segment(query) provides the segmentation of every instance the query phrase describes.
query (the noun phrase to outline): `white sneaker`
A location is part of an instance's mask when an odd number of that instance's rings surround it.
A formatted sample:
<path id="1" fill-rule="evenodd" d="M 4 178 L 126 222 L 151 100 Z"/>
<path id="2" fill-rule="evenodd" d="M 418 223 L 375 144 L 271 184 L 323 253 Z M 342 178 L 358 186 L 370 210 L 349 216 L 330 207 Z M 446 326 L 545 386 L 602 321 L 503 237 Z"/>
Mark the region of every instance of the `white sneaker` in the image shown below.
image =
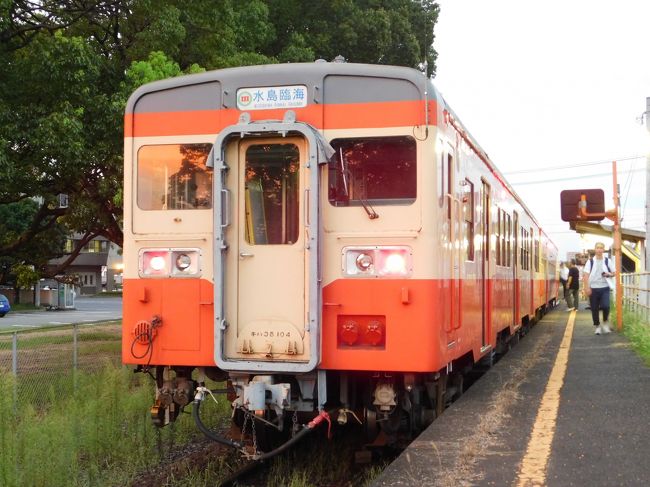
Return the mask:
<path id="1" fill-rule="evenodd" d="M 570 312 L 575 310 L 575 308 L 573 307 L 569 308 L 565 311 Z"/>
<path id="2" fill-rule="evenodd" d="M 605 334 L 611 333 L 612 330 L 611 329 L 608 322 L 604 322 L 602 325 L 602 332 Z"/>
<path id="3" fill-rule="evenodd" d="M 598 325 L 595 330 L 595 334 L 598 335 L 600 335 L 602 331 L 602 329 L 601 325 Z"/>

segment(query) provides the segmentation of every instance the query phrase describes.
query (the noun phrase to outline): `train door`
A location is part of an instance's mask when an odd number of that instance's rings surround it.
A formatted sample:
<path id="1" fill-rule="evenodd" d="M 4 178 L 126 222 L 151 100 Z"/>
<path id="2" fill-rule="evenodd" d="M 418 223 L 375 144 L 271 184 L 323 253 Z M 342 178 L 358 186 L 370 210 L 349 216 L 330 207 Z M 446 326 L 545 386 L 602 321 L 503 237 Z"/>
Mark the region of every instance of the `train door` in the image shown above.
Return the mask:
<path id="1" fill-rule="evenodd" d="M 462 236 L 460 233 L 461 213 L 461 202 L 459 198 L 459 185 L 457 182 L 457 172 L 459 168 L 459 161 L 450 153 L 448 160 L 449 186 L 448 190 L 449 204 L 449 211 L 451 235 L 450 241 L 451 245 L 451 311 L 450 315 L 451 319 L 451 326 L 453 330 L 459 329 L 461 325 L 461 312 L 462 308 L 461 297 L 461 275 L 462 249 L 460 243 Z"/>
<path id="2" fill-rule="evenodd" d="M 454 156 L 454 148 L 448 144 L 445 158 L 443 159 L 444 171 L 447 177 L 444 190 L 446 202 L 446 218 L 448 250 L 449 254 L 449 267 L 445 271 L 450 276 L 447 280 L 446 293 L 445 328 L 447 335 L 448 348 L 456 343 L 457 332 L 461 324 L 461 249 L 459 243 L 461 210 L 456 181 L 457 161 Z"/>
<path id="3" fill-rule="evenodd" d="M 288 138 L 279 139 L 247 139 L 237 142 L 238 147 L 237 216 L 237 245 L 236 284 L 237 336 L 236 355 L 242 358 L 262 358 L 266 360 L 301 360 L 308 342 L 306 328 L 308 307 L 307 258 L 305 241 L 304 220 L 308 190 L 308 179 L 305 174 L 306 144 L 303 138 Z"/>
<path id="4" fill-rule="evenodd" d="M 482 320 L 482 350 L 485 350 L 489 344 L 490 336 L 491 307 L 489 287 L 490 267 L 490 210 L 491 206 L 490 187 L 486 181 L 482 179 L 481 196 L 481 217 L 481 232 L 482 236 L 481 255 L 481 298 Z"/>
<path id="5" fill-rule="evenodd" d="M 518 277 L 518 269 L 519 261 L 518 257 L 519 249 L 519 220 L 518 213 L 514 211 L 513 216 L 512 238 L 513 240 L 512 252 L 513 268 L 513 290 L 514 294 L 513 299 L 514 306 L 513 311 L 513 322 L 516 327 L 521 323 L 520 318 L 520 285 Z"/>

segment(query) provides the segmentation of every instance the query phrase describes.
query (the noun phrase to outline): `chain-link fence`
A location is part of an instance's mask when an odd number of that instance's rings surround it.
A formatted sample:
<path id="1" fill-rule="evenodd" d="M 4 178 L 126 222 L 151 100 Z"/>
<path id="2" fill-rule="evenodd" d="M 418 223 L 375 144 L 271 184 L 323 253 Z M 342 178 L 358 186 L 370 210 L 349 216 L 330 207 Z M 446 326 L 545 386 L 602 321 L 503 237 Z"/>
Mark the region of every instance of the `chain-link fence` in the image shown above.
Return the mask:
<path id="1" fill-rule="evenodd" d="M 46 408 L 59 395 L 70 394 L 74 391 L 76 374 L 80 371 L 91 372 L 101 369 L 108 363 L 120 364 L 121 326 L 117 324 L 84 324 L 24 330 L 0 334 L 0 376 L 11 376 L 13 380 L 13 403 L 22 405 L 29 404 L 38 409 Z"/>

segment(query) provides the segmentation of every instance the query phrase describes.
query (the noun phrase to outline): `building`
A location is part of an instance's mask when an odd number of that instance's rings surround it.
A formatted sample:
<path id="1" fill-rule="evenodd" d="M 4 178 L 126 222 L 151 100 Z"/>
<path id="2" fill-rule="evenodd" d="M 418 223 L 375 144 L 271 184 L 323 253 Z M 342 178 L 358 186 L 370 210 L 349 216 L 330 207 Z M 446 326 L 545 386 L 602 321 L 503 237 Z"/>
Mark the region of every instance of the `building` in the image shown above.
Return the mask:
<path id="1" fill-rule="evenodd" d="M 116 245 L 112 243 L 105 238 L 100 236 L 87 243 L 69 267 L 64 271 L 65 275 L 78 275 L 78 292 L 83 295 L 96 294 L 105 290 L 110 291 L 121 288 L 121 249 Z M 74 234 L 66 242 L 66 252 L 71 252 L 82 237 L 82 234 Z M 49 262 L 51 268 L 61 264 L 68 256 L 63 256 Z M 52 279 L 41 281 L 41 288 L 46 286 L 57 287 L 57 282 Z M 116 287 L 116 282 L 120 283 Z"/>

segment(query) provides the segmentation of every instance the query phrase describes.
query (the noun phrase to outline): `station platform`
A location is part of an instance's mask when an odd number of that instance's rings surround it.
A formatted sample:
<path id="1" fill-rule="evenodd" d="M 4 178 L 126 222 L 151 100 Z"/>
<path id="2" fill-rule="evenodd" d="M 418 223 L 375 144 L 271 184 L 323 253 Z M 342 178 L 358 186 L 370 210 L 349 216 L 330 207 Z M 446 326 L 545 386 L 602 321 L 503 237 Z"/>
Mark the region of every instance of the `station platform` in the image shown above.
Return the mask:
<path id="1" fill-rule="evenodd" d="M 590 313 L 582 303 L 579 311 L 567 312 L 563 305 L 550 312 L 511 350 L 405 450 L 371 485 L 378 487 L 401 486 L 610 486 L 650 486 L 650 370 L 633 350 L 627 338 L 614 330 L 611 334 L 595 335 Z"/>

